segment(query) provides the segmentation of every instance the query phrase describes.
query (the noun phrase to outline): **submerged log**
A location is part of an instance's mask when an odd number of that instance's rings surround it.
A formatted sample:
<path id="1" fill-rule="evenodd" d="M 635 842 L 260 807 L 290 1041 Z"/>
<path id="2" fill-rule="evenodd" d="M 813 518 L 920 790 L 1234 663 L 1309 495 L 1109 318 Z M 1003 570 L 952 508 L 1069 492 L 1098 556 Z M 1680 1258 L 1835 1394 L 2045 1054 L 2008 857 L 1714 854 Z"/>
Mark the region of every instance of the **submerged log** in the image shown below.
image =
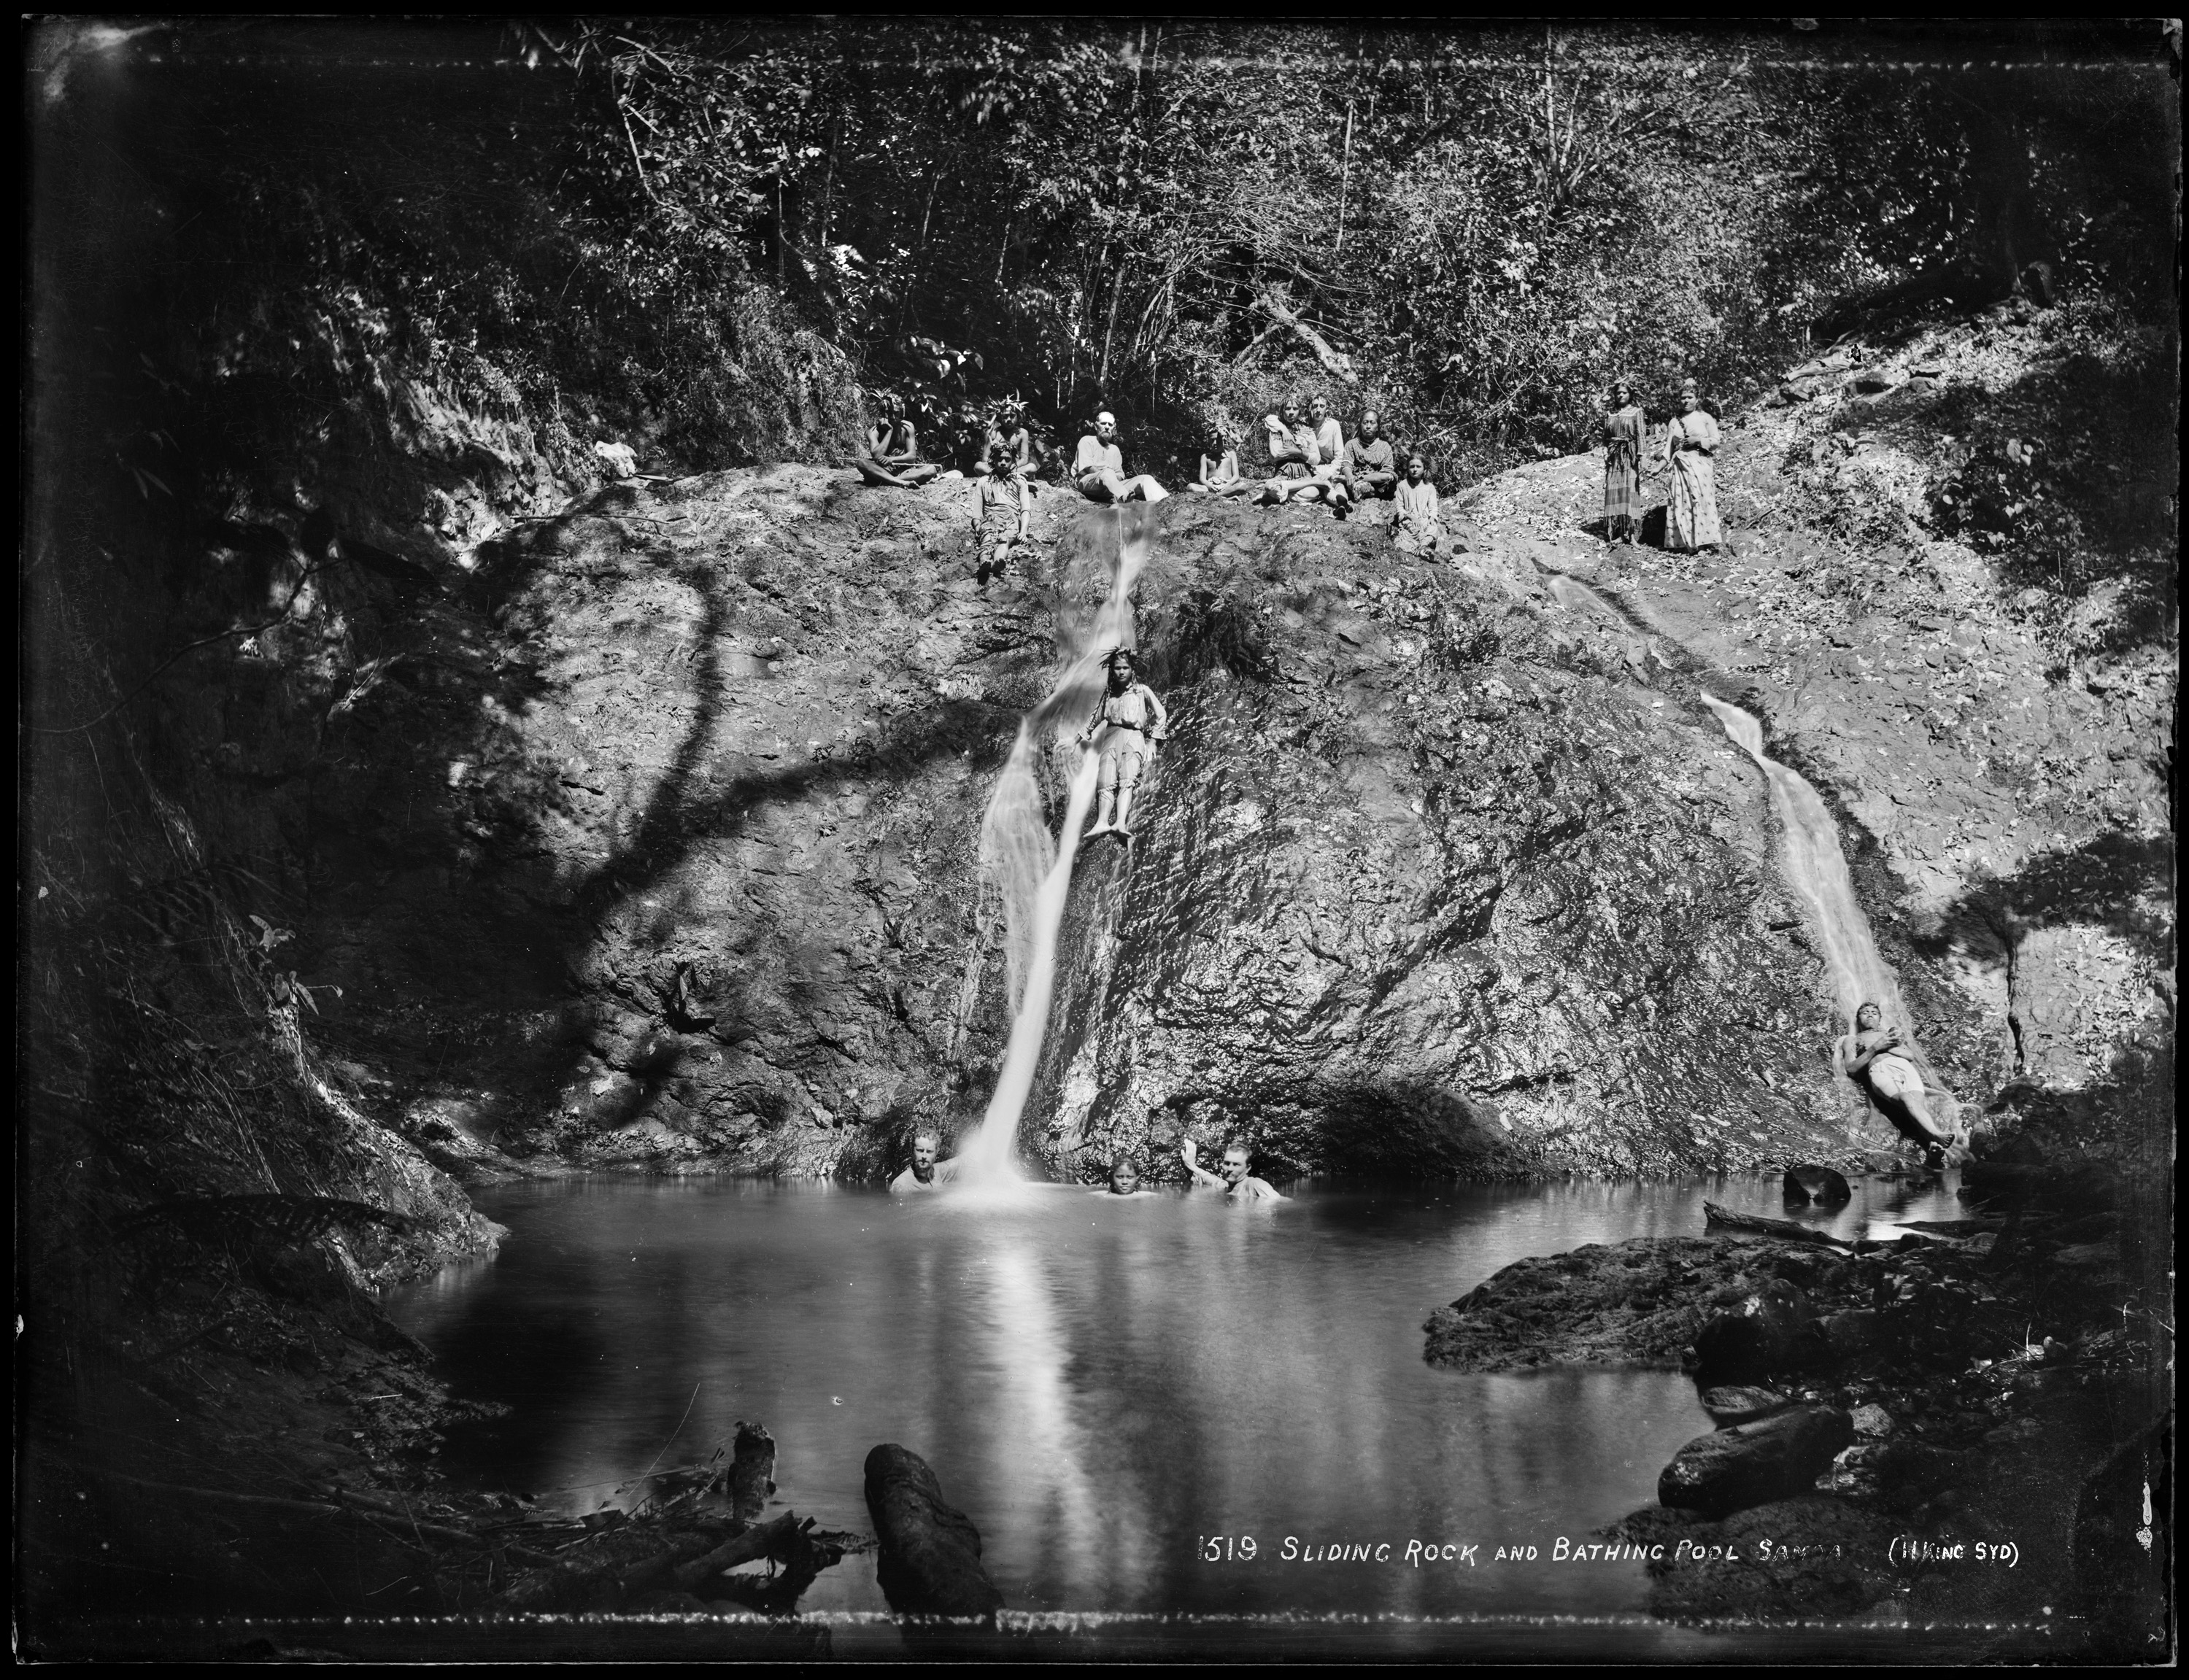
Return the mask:
<path id="1" fill-rule="evenodd" d="M 978 1531 L 966 1516 L 946 1502 L 933 1472 L 919 1456 L 897 1444 L 882 1444 L 873 1449 L 865 1461 L 865 1493 L 880 1543 L 879 1580 L 892 1608 L 902 1613 L 987 1617 L 1003 1609 L 1002 1596 L 984 1572 Z"/>
<path id="2" fill-rule="evenodd" d="M 1705 1200 L 1704 1204 L 1706 1226 L 1806 1243 L 1821 1243 L 1852 1252 L 1856 1245 L 1793 1221 L 1735 1212 Z"/>

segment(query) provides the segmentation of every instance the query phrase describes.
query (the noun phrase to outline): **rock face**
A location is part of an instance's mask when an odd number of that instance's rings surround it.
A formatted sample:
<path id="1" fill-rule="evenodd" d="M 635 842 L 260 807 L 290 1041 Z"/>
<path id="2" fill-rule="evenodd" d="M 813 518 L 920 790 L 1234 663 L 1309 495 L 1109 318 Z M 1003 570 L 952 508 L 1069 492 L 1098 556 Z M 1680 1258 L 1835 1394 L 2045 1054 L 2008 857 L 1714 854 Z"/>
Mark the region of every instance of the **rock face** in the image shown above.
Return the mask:
<path id="1" fill-rule="evenodd" d="M 875 1525 L 880 1549 L 878 1576 L 891 1605 L 900 1613 L 980 1617 L 991 1615 L 1004 1607 L 1002 1597 L 981 1568 L 979 1533 L 969 1519 L 945 1502 L 935 1474 L 921 1457 L 900 1446 L 883 1443 L 872 1449 L 865 1463 L 865 1497 Z"/>
<path id="2" fill-rule="evenodd" d="M 1066 914 L 1051 1032 L 1021 1146 L 1060 1177 L 1094 1177 L 1123 1148 L 1169 1166 L 1179 1136 L 1244 1135 L 1269 1170 L 1657 1173 L 1835 1160 L 1893 1139 L 1820 1060 L 1835 1030 L 1810 930 L 1779 878 L 1778 837 L 1762 777 L 1695 705 L 1705 685 L 1766 718 L 1772 755 L 1802 768 L 1837 810 L 1853 872 L 1927 1049 L 1955 1093 L 1981 1105 L 2009 1073 L 2101 1097 L 2153 998 L 2163 786 L 2151 753 L 2171 677 L 2124 657 L 2103 698 L 2045 676 L 2047 655 L 1971 551 L 1931 543 L 1862 617 L 1812 586 L 1858 562 L 1765 515 L 1822 476 L 1858 500 L 1913 483 L 1885 432 L 1853 434 L 1819 402 L 1728 422 L 1721 496 L 1744 550 L 1737 567 L 1638 550 L 1615 578 L 1582 529 L 1598 480 L 1586 456 L 1516 470 L 1468 493 L 1468 551 L 1442 565 L 1407 562 L 1368 524 L 1178 496 L 1161 506 L 1136 639 L 1176 724 L 1146 789 L 1136 847 L 1086 857 Z M 783 465 L 604 490 L 483 545 L 462 587 L 410 606 L 363 573 L 325 579 L 329 679 L 234 668 L 173 681 L 173 762 L 215 854 L 252 858 L 300 906 L 249 905 L 289 929 L 300 982 L 344 989 L 309 1030 L 364 1072 L 356 1101 L 450 1170 L 493 1171 L 501 1159 L 874 1176 L 920 1124 L 963 1130 L 992 1089 L 1013 1001 L 1003 916 L 978 860 L 981 812 L 1019 719 L 1083 629 L 1117 540 L 1110 516 L 1063 493 L 1040 498 L 1026 582 L 975 588 L 970 486 L 868 490 L 846 471 Z M 401 551 L 456 578 L 451 538 Z M 1972 350 L 1922 346 L 1963 381 Z M 346 501 L 342 529 L 393 540 Z M 1068 765 L 1042 770 L 1053 820 Z M 1853 365 L 1800 370 L 1837 388 Z"/>
<path id="3" fill-rule="evenodd" d="M 1028 583 L 974 587 L 968 487 L 901 493 L 857 488 L 849 473 L 790 465 L 608 491 L 484 547 L 466 590 L 403 611 L 360 600 L 395 650 L 306 736 L 280 696 L 240 734 L 229 770 L 272 774 L 285 753 L 313 764 L 310 797 L 281 820 L 314 893 L 297 942 L 301 978 L 344 989 L 323 1029 L 370 1078 L 359 1097 L 452 1171 L 546 1155 L 594 1164 L 878 1175 L 918 1124 L 962 1130 L 986 1103 L 1010 1020 L 1011 983 L 1000 903 L 979 865 L 980 816 L 1020 717 L 1085 627 L 1117 544 L 1112 516 L 1060 493 L 1042 498 Z M 1393 1169 L 1479 1175 L 1712 1170 L 1847 1149 L 1850 1110 L 1810 1050 L 1828 1034 L 1814 956 L 1769 931 L 1785 919 L 1763 789 L 1688 690 L 1611 632 L 1553 628 L 1535 595 L 1459 567 L 1403 565 L 1383 533 L 1302 510 L 1253 509 L 1164 503 L 1136 639 L 1174 720 L 1129 856 L 1107 848 L 1082 863 L 1066 921 L 1050 1039 L 1021 1145 L 1061 1176 L 1095 1175 L 1121 1147 L 1168 1163 L 1181 1133 L 1247 1135 L 1271 1170 Z M 1043 767 L 1054 820 L 1067 765 Z"/>
<path id="4" fill-rule="evenodd" d="M 1661 1504 L 1715 1516 L 1808 1492 L 1840 1451 L 1852 1442 L 1854 1429 L 1847 1413 L 1831 1407 L 1810 1406 L 1794 1408 L 1754 1423 L 1721 1429 L 1683 1446 L 1660 1477 L 1659 1495 Z"/>

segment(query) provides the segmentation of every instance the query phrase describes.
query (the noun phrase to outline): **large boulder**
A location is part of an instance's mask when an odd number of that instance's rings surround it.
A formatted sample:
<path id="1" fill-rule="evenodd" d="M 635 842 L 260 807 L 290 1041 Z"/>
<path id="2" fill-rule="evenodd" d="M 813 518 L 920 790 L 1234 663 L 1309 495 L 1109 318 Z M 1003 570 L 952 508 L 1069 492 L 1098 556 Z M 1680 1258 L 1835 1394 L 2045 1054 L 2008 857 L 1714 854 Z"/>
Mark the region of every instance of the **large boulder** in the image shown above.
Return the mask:
<path id="1" fill-rule="evenodd" d="M 1702 1375 L 1738 1380 L 1796 1367 L 1810 1359 L 1809 1328 L 1814 1318 L 1802 1292 L 1782 1278 L 1768 1278 L 1734 1304 L 1714 1315 L 1698 1334 L 1694 1345 L 1698 1368 Z"/>
<path id="2" fill-rule="evenodd" d="M 1717 1515 L 1809 1492 L 1840 1452 L 1853 1440 L 1853 1426 L 1848 1413 L 1826 1406 L 1804 1406 L 1750 1423 L 1700 1436 L 1683 1447 L 1660 1476 L 1659 1497 L 1662 1505 Z"/>
<path id="3" fill-rule="evenodd" d="M 875 1446 L 864 1462 L 865 1497 L 875 1525 L 880 1549 L 878 1578 L 890 1604 L 900 1613 L 968 1617 L 989 1617 L 1003 1608 L 1003 1598 L 981 1566 L 980 1535 L 970 1519 L 944 1500 L 937 1479 L 922 1457 L 900 1445 Z"/>

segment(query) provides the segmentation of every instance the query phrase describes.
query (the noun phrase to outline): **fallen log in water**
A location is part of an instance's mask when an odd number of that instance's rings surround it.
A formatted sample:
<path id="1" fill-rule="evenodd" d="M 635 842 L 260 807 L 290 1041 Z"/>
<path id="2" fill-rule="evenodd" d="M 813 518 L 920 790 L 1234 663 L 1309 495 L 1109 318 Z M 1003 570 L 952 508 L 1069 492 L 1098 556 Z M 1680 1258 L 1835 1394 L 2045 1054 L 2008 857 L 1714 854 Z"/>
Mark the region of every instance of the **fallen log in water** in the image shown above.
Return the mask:
<path id="1" fill-rule="evenodd" d="M 1825 1244 L 1852 1252 L 1857 1245 L 1793 1221 L 1735 1212 L 1705 1200 L 1704 1204 L 1706 1227 L 1714 1227 L 1799 1242 Z"/>
<path id="2" fill-rule="evenodd" d="M 788 1550 L 795 1536 L 813 1527 L 815 1519 L 808 1518 L 801 1525 L 793 1513 L 786 1512 L 783 1516 L 745 1531 L 693 1560 L 676 1566 L 672 1574 L 678 1587 L 687 1591 L 709 1578 L 747 1562 Z"/>
<path id="3" fill-rule="evenodd" d="M 865 1460 L 865 1494 L 876 1528 L 880 1552 L 877 1577 L 891 1607 L 902 1613 L 987 1617 L 1003 1609 L 1003 1598 L 981 1567 L 979 1531 L 967 1517 L 945 1502 L 935 1474 L 918 1455 L 895 1443 L 875 1446 Z"/>

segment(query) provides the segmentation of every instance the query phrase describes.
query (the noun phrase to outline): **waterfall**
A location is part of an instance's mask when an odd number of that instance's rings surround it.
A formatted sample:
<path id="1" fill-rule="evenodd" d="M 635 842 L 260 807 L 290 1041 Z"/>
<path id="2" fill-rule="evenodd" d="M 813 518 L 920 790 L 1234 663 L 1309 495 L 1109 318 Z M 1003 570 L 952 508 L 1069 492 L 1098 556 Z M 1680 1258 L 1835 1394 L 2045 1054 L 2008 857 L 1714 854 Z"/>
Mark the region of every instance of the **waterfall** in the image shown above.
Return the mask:
<path id="1" fill-rule="evenodd" d="M 983 818 L 981 863 L 1003 899 L 1014 1014 L 1002 1070 L 980 1126 L 957 1152 L 959 1184 L 998 1183 L 1015 1177 L 1015 1149 L 1020 1118 L 1038 1066 L 1053 991 L 1057 934 L 1067 898 L 1080 835 L 1095 792 L 1097 758 L 1070 741 L 1089 718 L 1106 678 L 1103 662 L 1111 649 L 1132 645 L 1131 590 L 1152 549 L 1152 512 L 1136 507 L 1107 510 L 1098 516 L 1117 531 L 1117 552 L 1107 595 L 1085 645 L 1070 662 L 1047 697 L 1027 713 Z M 1076 752 L 1061 841 L 1052 839 L 1044 820 L 1037 771 L 1044 753 Z"/>
<path id="2" fill-rule="evenodd" d="M 1881 957 L 1857 897 L 1839 840 L 1835 818 L 1815 788 L 1796 771 L 1764 756 L 1762 725 L 1753 714 L 1705 692 L 1700 697 L 1718 717 L 1728 736 L 1760 766 L 1766 776 L 1784 834 L 1785 871 L 1807 906 L 1832 981 L 1839 1012 L 1851 1031 L 1856 1012 L 1863 1002 L 1877 1002 L 1890 1023 L 1907 1033 L 1909 1026 L 1894 972 Z M 1911 1040 L 1903 1052 L 1915 1063 L 1930 1093 L 1952 1102 L 1926 1059 Z"/>

